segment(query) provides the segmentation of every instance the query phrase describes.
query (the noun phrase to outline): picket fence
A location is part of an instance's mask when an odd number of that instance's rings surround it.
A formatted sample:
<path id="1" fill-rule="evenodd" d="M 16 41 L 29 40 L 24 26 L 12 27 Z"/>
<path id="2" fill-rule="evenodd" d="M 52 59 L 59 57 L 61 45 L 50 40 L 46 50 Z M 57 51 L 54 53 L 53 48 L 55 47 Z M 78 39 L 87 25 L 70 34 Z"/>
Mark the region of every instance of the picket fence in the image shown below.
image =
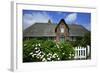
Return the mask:
<path id="1" fill-rule="evenodd" d="M 78 59 L 86 59 L 87 57 L 88 55 L 89 57 L 90 51 L 90 46 L 84 47 L 79 46 L 74 48 L 75 50 L 75 57 L 73 58 Z"/>

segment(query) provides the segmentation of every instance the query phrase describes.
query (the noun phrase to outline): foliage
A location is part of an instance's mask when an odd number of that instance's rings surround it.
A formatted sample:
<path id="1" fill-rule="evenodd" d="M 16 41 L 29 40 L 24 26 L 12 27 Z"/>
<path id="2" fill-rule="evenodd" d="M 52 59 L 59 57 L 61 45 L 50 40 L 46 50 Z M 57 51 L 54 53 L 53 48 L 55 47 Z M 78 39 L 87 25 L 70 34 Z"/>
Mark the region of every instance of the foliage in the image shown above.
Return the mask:
<path id="1" fill-rule="evenodd" d="M 75 53 L 73 48 L 71 44 L 65 42 L 61 42 L 63 43 L 60 43 L 60 48 L 62 57 L 61 55 L 61 59 L 63 60 L 67 60 L 74 59 L 74 55 Z"/>
<path id="2" fill-rule="evenodd" d="M 69 42 L 73 47 L 80 46 L 81 46 L 82 37 L 76 37 L 76 40 L 74 41 L 66 41 Z"/>
<path id="3" fill-rule="evenodd" d="M 86 47 L 88 45 L 92 46 L 91 45 L 91 35 L 89 31 L 88 33 L 87 33 L 82 37 L 78 37 L 77 36 L 76 41 L 67 41 L 71 44 L 72 44 L 73 47 L 80 46 Z"/>
<path id="4" fill-rule="evenodd" d="M 90 45 L 91 47 L 91 36 L 90 32 L 88 33 L 86 33 L 81 42 L 82 46 L 85 46 Z"/>
<path id="5" fill-rule="evenodd" d="M 23 43 L 23 62 L 32 62 L 47 61 L 52 61 L 67 60 L 72 60 L 74 57 L 74 50 L 71 44 L 65 42 L 61 42 L 57 43 L 51 40 L 46 40 L 46 41 L 34 39 L 30 39 L 32 40 L 25 40 Z"/>

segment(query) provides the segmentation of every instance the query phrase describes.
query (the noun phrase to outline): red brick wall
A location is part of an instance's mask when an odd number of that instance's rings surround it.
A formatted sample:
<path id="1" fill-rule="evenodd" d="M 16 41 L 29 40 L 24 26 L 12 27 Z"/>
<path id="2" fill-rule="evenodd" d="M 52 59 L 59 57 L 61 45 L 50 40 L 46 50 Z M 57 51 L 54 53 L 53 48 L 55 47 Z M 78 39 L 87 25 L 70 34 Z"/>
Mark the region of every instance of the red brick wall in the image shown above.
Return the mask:
<path id="1" fill-rule="evenodd" d="M 56 41 L 59 42 L 60 41 L 60 37 L 63 35 L 65 38 L 66 41 L 67 37 L 68 35 L 69 37 L 68 27 L 66 27 L 66 23 L 65 25 L 62 21 L 58 26 L 57 28 L 56 35 Z M 64 28 L 64 33 L 61 33 L 61 28 Z"/>

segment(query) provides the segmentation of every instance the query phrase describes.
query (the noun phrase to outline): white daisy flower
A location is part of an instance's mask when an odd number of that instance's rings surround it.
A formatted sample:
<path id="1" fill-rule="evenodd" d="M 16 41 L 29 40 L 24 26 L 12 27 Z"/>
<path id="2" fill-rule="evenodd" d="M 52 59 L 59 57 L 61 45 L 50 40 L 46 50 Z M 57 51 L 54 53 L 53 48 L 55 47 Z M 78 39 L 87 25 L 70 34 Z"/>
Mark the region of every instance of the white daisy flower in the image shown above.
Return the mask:
<path id="1" fill-rule="evenodd" d="M 46 54 L 44 52 L 40 52 L 44 55 Z"/>
<path id="2" fill-rule="evenodd" d="M 33 54 L 35 56 L 38 54 Z"/>
<path id="3" fill-rule="evenodd" d="M 34 47 L 34 44 L 31 46 Z"/>
<path id="4" fill-rule="evenodd" d="M 58 58 L 58 55 L 57 56 Z"/>
<path id="5" fill-rule="evenodd" d="M 71 59 L 70 55 L 68 58 Z"/>
<path id="6" fill-rule="evenodd" d="M 74 54 L 71 55 L 74 56 Z"/>
<path id="7" fill-rule="evenodd" d="M 71 52 L 69 55 L 71 56 Z"/>
<path id="8" fill-rule="evenodd" d="M 42 60 L 43 61 L 47 61 L 44 57 Z"/>
<path id="9" fill-rule="evenodd" d="M 57 59 L 60 60 L 60 58 Z"/>
<path id="10" fill-rule="evenodd" d="M 36 56 L 34 55 L 33 53 L 32 57 Z"/>
<path id="11" fill-rule="evenodd" d="M 56 55 L 58 54 L 54 53 L 55 56 L 58 56 Z"/>
<path id="12" fill-rule="evenodd" d="M 34 53 L 32 52 L 29 54 L 32 55 Z"/>
<path id="13" fill-rule="evenodd" d="M 39 48 L 35 47 L 35 51 L 36 50 Z"/>
<path id="14" fill-rule="evenodd" d="M 39 46 L 41 46 L 40 42 L 38 45 Z"/>
<path id="15" fill-rule="evenodd" d="M 56 56 L 54 55 L 51 57 L 56 58 Z"/>
<path id="16" fill-rule="evenodd" d="M 41 54 L 41 50 L 40 52 L 37 54 Z"/>
<path id="17" fill-rule="evenodd" d="M 39 59 L 39 56 L 36 57 Z"/>
<path id="18" fill-rule="evenodd" d="M 51 60 L 51 58 L 47 58 L 47 60 Z"/>
<path id="19" fill-rule="evenodd" d="M 66 53 L 61 53 L 64 55 Z"/>
<path id="20" fill-rule="evenodd" d="M 36 43 L 36 48 L 38 46 Z"/>
<path id="21" fill-rule="evenodd" d="M 38 51 L 34 51 L 37 53 L 39 53 L 40 50 L 36 50 Z"/>
<path id="22" fill-rule="evenodd" d="M 41 57 L 41 60 L 44 56 L 45 55 L 41 55 L 40 59 Z"/>
<path id="23" fill-rule="evenodd" d="M 25 47 L 27 44 L 24 44 Z"/>

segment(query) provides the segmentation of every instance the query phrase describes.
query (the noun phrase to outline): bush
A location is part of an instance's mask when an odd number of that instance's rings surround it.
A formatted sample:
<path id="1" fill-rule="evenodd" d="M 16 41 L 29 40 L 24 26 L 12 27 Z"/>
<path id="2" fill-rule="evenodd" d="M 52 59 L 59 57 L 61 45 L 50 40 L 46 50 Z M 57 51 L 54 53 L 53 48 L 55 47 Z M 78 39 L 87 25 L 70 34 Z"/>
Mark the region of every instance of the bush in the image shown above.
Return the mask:
<path id="1" fill-rule="evenodd" d="M 23 43 L 23 62 L 31 62 L 46 61 L 52 61 L 67 60 L 72 60 L 74 57 L 74 50 L 71 44 L 65 42 L 57 43 L 51 40 L 44 41 L 42 40 L 32 39 L 30 40 L 25 40 Z"/>
<path id="2" fill-rule="evenodd" d="M 58 48 L 62 51 L 60 52 L 61 54 L 61 60 L 70 60 L 74 59 L 74 56 L 75 52 L 71 44 L 64 42 L 59 44 L 60 46 L 60 48 Z"/>
<path id="3" fill-rule="evenodd" d="M 88 45 L 92 46 L 91 45 L 91 35 L 89 31 L 88 33 L 87 33 L 82 37 L 78 37 L 77 36 L 76 41 L 67 41 L 71 44 L 72 44 L 73 47 L 79 46 L 86 47 Z"/>
<path id="4" fill-rule="evenodd" d="M 90 32 L 88 33 L 86 33 L 81 42 L 82 46 L 86 46 L 85 47 L 88 45 L 92 46 L 91 45 L 91 36 Z"/>

